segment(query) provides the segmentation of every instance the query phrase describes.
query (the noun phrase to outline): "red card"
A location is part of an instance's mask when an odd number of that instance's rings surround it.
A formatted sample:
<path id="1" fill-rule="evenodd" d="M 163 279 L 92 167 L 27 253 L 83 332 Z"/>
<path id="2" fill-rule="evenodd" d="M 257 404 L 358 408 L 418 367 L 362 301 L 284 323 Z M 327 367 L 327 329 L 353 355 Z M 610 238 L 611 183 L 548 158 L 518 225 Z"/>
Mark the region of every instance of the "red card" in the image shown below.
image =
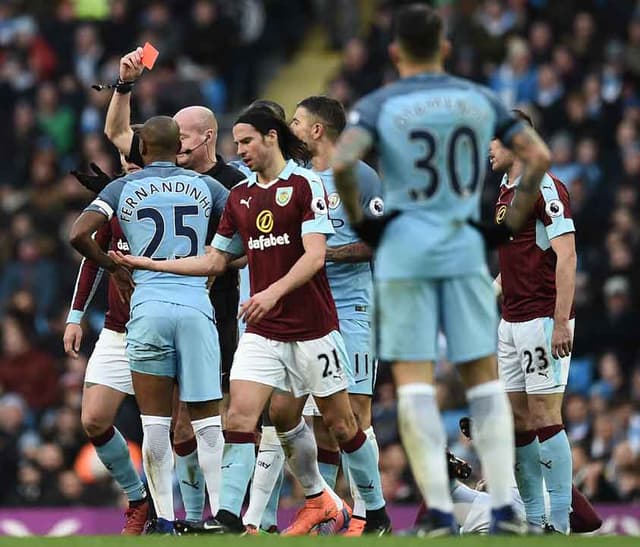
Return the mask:
<path id="1" fill-rule="evenodd" d="M 142 62 L 143 64 L 148 70 L 152 69 L 158 57 L 159 53 L 157 49 L 150 43 L 146 42 L 143 47 Z"/>

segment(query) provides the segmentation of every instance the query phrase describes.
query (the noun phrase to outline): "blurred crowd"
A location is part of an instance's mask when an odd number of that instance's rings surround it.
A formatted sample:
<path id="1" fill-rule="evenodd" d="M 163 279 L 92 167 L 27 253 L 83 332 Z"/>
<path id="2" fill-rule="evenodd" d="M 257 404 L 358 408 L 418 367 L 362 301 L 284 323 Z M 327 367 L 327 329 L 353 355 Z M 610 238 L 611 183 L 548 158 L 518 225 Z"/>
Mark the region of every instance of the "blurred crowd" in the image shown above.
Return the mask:
<path id="1" fill-rule="evenodd" d="M 97 505 L 118 503 L 118 494 L 89 448 L 78 418 L 86 357 L 102 325 L 106 297 L 100 289 L 84 323 L 83 354 L 77 361 L 64 356 L 61 340 L 80 257 L 66 244 L 70 226 L 90 197 L 67 171 L 96 161 L 106 172 L 117 172 L 117 158 L 101 133 L 110 92 L 91 90 L 90 84 L 115 82 L 119 56 L 147 40 L 161 51 L 156 67 L 139 82 L 133 93 L 133 119 L 138 121 L 191 104 L 208 104 L 221 118 L 260 95 L 261 84 L 294 53 L 314 18 L 326 27 L 330 48 L 343 50 L 342 65 L 324 90 L 348 106 L 362 95 L 397 77 L 387 57 L 394 0 L 376 0 L 371 25 L 363 25 L 367 15 L 352 0 L 112 0 L 96 1 L 0 0 L 0 155 L 0 316 L 1 322 L 0 389 L 0 505 Z M 640 2 L 629 0 L 437 0 L 453 47 L 447 66 L 451 72 L 489 85 L 507 105 L 528 111 L 553 152 L 553 172 L 570 188 L 579 259 L 576 295 L 576 338 L 565 410 L 567 427 L 574 451 L 575 482 L 594 501 L 640 501 L 640 284 L 636 258 L 640 237 Z M 395 397 L 387 370 L 382 367 L 374 407 L 374 421 L 380 446 L 383 484 L 389 502 L 415 501 L 416 492 L 398 436 Z M 458 419 L 465 415 L 465 400 L 453 366 L 443 360 L 438 366 L 438 393 L 452 449 L 474 465 L 476 479 L 481 471 L 470 444 L 458 434 Z M 141 442 L 135 403 L 126 401 L 116 425 L 131 442 Z M 491 217 L 500 177 L 492 173 L 485 184 L 485 217 Z M 283 492 L 287 503 L 300 494 L 290 482 Z"/>

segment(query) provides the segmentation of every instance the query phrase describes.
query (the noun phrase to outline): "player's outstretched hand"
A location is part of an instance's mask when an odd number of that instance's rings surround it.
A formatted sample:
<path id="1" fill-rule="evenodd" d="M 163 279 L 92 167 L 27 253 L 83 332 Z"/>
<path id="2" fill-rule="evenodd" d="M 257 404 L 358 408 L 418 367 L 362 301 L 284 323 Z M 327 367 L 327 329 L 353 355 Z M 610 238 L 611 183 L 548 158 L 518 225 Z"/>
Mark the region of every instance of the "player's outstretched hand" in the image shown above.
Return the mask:
<path id="1" fill-rule="evenodd" d="M 361 221 L 352 225 L 353 229 L 360 238 L 364 242 L 374 249 L 377 248 L 384 232 L 388 224 L 400 214 L 399 211 L 394 211 L 381 216 L 371 217 L 367 216 L 363 217 Z"/>
<path id="2" fill-rule="evenodd" d="M 63 337 L 63 344 L 65 353 L 69 356 L 75 359 L 78 358 L 78 353 L 80 349 L 83 332 L 82 328 L 79 324 L 73 323 L 68 323 L 66 326 Z"/>
<path id="3" fill-rule="evenodd" d="M 120 264 L 114 271 L 110 272 L 113 279 L 121 300 L 123 304 L 128 304 L 135 288 L 135 284 L 132 277 L 130 270 Z"/>
<path id="4" fill-rule="evenodd" d="M 512 232 L 504 222 L 497 224 L 493 222 L 479 222 L 468 218 L 467 223 L 480 232 L 485 241 L 486 244 L 489 249 L 494 249 L 509 242 L 514 234 Z"/>
<path id="5" fill-rule="evenodd" d="M 108 253 L 109 257 L 117 264 L 126 268 L 144 270 L 151 270 L 153 266 L 154 262 L 151 258 L 142 256 L 125 255 L 120 251 L 109 250 Z"/>
<path id="6" fill-rule="evenodd" d="M 259 322 L 276 304 L 278 300 L 278 297 L 270 286 L 268 288 L 258 293 L 254 294 L 251 298 L 240 305 L 240 311 L 238 317 L 246 323 L 250 323 L 254 324 Z"/>
<path id="7" fill-rule="evenodd" d="M 89 166 L 92 173 L 81 173 L 76 170 L 69 171 L 71 174 L 76 177 L 83 186 L 94 193 L 99 194 L 114 178 L 103 172 L 98 165 L 92 162 Z"/>
<path id="8" fill-rule="evenodd" d="M 572 339 L 573 339 L 569 321 L 554 321 L 554 325 L 551 342 L 551 352 L 554 359 L 557 359 L 569 356 L 572 350 Z"/>
<path id="9" fill-rule="evenodd" d="M 143 49 L 139 47 L 127 54 L 120 59 L 119 75 L 121 80 L 127 82 L 135 81 L 142 73 L 144 69 L 144 65 L 142 63 Z"/>

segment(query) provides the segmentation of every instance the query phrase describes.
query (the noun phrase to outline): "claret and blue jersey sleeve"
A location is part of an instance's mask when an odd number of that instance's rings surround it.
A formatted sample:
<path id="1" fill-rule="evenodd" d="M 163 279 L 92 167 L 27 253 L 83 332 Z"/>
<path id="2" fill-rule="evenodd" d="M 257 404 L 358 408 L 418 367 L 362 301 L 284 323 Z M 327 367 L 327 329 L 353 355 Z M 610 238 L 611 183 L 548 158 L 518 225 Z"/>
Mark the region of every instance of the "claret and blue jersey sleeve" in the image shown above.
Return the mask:
<path id="1" fill-rule="evenodd" d="M 238 233 L 236 224 L 234 218 L 232 207 L 232 201 L 228 200 L 220 221 L 217 232 L 214 237 L 211 245 L 222 252 L 226 252 L 234 256 L 241 256 L 245 254 L 245 251 L 240 234 Z"/>
<path id="2" fill-rule="evenodd" d="M 558 180 L 546 173 L 542 180 L 540 191 L 541 196 L 536 203 L 535 208 L 536 217 L 541 222 L 544 227 L 545 237 L 548 247 L 550 240 L 562 235 L 575 232 L 575 227 L 572 219 L 569 192 L 565 186 Z"/>

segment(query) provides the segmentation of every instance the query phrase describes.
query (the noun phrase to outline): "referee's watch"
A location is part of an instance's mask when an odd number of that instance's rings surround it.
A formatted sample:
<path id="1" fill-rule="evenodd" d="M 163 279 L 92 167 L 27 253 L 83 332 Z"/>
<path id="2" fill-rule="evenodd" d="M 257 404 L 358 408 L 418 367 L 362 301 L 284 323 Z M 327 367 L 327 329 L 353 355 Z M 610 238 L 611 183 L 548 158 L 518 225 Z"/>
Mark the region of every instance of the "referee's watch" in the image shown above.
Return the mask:
<path id="1" fill-rule="evenodd" d="M 115 89 L 117 93 L 124 94 L 131 93 L 132 89 L 135 84 L 135 80 L 129 81 L 125 81 L 120 78 L 119 77 L 115 85 Z"/>

